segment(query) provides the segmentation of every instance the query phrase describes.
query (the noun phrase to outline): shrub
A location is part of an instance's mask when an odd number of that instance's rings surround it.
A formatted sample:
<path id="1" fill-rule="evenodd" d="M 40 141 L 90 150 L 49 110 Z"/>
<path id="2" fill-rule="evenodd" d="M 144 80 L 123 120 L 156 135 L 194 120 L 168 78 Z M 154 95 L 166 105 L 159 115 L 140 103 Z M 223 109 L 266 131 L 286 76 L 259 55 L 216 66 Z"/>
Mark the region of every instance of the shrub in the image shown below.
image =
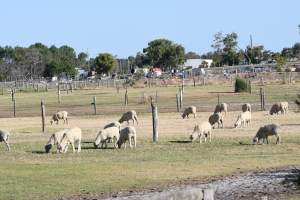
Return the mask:
<path id="1" fill-rule="evenodd" d="M 250 92 L 251 88 L 249 87 L 252 87 L 248 84 L 248 80 L 243 78 L 237 77 L 235 83 L 235 92 Z"/>

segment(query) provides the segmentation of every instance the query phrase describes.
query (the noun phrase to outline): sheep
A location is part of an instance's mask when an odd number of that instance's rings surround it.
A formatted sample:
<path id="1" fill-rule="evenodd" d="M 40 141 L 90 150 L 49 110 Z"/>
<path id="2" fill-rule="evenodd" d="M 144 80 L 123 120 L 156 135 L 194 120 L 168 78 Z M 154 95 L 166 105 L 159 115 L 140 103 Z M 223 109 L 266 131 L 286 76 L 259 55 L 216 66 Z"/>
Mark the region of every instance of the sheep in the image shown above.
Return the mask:
<path id="1" fill-rule="evenodd" d="M 221 124 L 222 129 L 223 127 L 223 120 L 224 122 L 222 114 L 220 112 L 214 113 L 209 117 L 209 122 L 212 126 L 213 129 L 214 127 L 214 126 L 217 122 L 218 124 L 218 128 L 219 128 Z"/>
<path id="2" fill-rule="evenodd" d="M 58 145 L 61 141 L 63 137 L 63 135 L 70 129 L 63 129 L 63 130 L 56 132 L 50 136 L 49 140 L 45 146 L 45 152 L 48 153 L 49 153 L 53 145 L 56 145 L 58 147 Z M 57 152 L 59 152 L 59 151 L 57 147 Z"/>
<path id="3" fill-rule="evenodd" d="M 274 104 L 273 104 L 269 112 L 270 115 L 277 114 L 278 115 L 281 110 L 280 105 L 280 103 L 276 103 Z"/>
<path id="4" fill-rule="evenodd" d="M 68 125 L 68 112 L 66 111 L 60 111 L 58 112 L 54 114 L 53 114 L 52 118 L 50 122 L 51 126 L 53 123 L 53 122 L 57 122 L 55 123 L 58 124 L 59 120 L 63 120 L 65 125 L 66 122 Z"/>
<path id="5" fill-rule="evenodd" d="M 247 111 L 245 112 L 241 112 L 243 113 L 239 114 L 236 122 L 234 125 L 235 128 L 241 127 L 243 126 L 244 127 L 248 125 L 250 125 L 251 121 L 251 112 Z"/>
<path id="6" fill-rule="evenodd" d="M 111 127 L 104 129 L 100 131 L 99 132 L 95 140 L 94 144 L 95 148 L 99 147 L 100 143 L 102 149 L 105 144 L 105 148 L 107 148 L 107 144 L 108 140 L 115 140 L 114 145 L 115 148 L 117 148 L 117 142 L 119 139 L 120 135 L 120 131 L 118 127 Z"/>
<path id="7" fill-rule="evenodd" d="M 66 153 L 68 148 L 69 143 L 71 144 L 73 151 L 74 154 L 75 152 L 75 145 L 77 142 L 77 151 L 78 153 L 81 152 L 81 145 L 82 131 L 80 128 L 76 127 L 75 127 L 68 130 L 64 133 L 62 138 L 60 142 L 59 144 L 58 142 L 58 148 L 60 153 Z"/>
<path id="8" fill-rule="evenodd" d="M 211 142 L 212 128 L 211 124 L 208 122 L 204 122 L 199 125 L 195 125 L 193 132 L 190 136 L 190 140 L 193 141 L 197 139 L 198 137 L 199 139 L 199 143 L 202 143 L 202 137 L 206 137 L 204 139 L 205 143 L 208 136 L 209 138 L 209 142 Z"/>
<path id="9" fill-rule="evenodd" d="M 287 114 L 289 105 L 288 106 L 288 102 L 280 102 L 279 104 L 281 113 L 283 114 Z"/>
<path id="10" fill-rule="evenodd" d="M 196 117 L 196 107 L 195 106 L 192 106 L 185 108 L 183 113 L 182 116 L 183 120 L 185 117 L 189 118 L 189 114 L 193 114 L 195 119 Z"/>
<path id="11" fill-rule="evenodd" d="M 267 143 L 268 144 L 269 144 L 268 137 L 274 135 L 276 138 L 276 144 L 280 144 L 281 140 L 280 136 L 281 130 L 279 125 L 274 124 L 270 124 L 259 128 L 259 129 L 253 139 L 253 144 L 257 144 L 263 139 L 262 145 L 266 139 Z"/>
<path id="12" fill-rule="evenodd" d="M 130 148 L 132 148 L 132 139 L 134 143 L 134 148 L 136 148 L 136 129 L 132 126 L 130 126 L 128 127 L 123 128 L 120 132 L 120 137 L 117 143 L 118 147 L 121 148 L 122 144 L 124 144 L 124 148 L 126 148 L 126 143 L 128 140 Z"/>
<path id="13" fill-rule="evenodd" d="M 247 111 L 251 112 L 251 105 L 248 103 L 244 104 L 242 106 L 242 112 L 246 112 Z"/>
<path id="14" fill-rule="evenodd" d="M 114 121 L 116 122 L 112 122 L 106 125 L 105 125 L 103 129 L 105 129 L 111 127 L 115 127 L 119 128 L 120 131 L 121 125 L 118 121 Z"/>
<path id="15" fill-rule="evenodd" d="M 10 133 L 6 130 L 2 130 L 4 129 L 0 130 L 0 142 L 4 142 L 6 146 L 8 151 L 10 151 L 9 139 Z"/>
<path id="16" fill-rule="evenodd" d="M 214 113 L 216 113 L 221 112 L 219 113 L 224 112 L 225 112 L 225 115 L 227 115 L 228 109 L 228 104 L 226 103 L 222 103 L 217 105 L 216 105 Z"/>
<path id="17" fill-rule="evenodd" d="M 138 122 L 137 115 L 136 111 L 132 110 L 130 111 L 129 111 L 123 114 L 119 121 L 119 123 L 124 123 L 122 122 L 127 121 L 128 125 L 129 124 L 129 120 L 132 120 L 134 125 L 135 120 L 138 125 Z"/>

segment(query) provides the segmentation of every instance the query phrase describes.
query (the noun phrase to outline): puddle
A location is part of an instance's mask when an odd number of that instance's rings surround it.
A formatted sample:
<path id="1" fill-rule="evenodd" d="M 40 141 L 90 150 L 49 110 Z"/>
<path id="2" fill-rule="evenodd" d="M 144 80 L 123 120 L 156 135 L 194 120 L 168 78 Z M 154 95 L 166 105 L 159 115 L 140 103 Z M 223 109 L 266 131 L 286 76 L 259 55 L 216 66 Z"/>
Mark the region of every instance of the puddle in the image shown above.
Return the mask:
<path id="1" fill-rule="evenodd" d="M 207 184 L 200 184 L 171 187 L 169 189 L 157 192 L 152 192 L 144 194 L 136 194 L 131 196 L 121 197 L 114 196 L 114 198 L 109 198 L 105 200 L 108 200 L 182 200 L 201 200 L 203 197 L 203 190 L 207 189 L 214 190 L 214 199 L 220 199 L 233 200 L 237 199 L 250 200 L 262 200 L 284 199 L 285 195 L 296 194 L 300 196 L 299 188 L 300 174 L 300 170 L 289 168 L 290 169 L 272 171 L 266 172 L 250 173 L 238 176 L 227 177 Z"/>

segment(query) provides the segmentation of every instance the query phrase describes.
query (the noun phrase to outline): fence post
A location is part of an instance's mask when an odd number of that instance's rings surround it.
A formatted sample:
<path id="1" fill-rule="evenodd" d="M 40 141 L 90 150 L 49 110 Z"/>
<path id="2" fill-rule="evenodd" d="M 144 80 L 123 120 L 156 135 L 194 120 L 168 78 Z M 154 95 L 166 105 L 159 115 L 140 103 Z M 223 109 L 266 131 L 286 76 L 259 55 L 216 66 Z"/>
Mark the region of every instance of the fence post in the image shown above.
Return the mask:
<path id="1" fill-rule="evenodd" d="M 177 108 L 177 112 L 180 112 L 180 108 L 179 97 L 178 93 L 176 93 L 176 102 Z"/>
<path id="2" fill-rule="evenodd" d="M 158 101 L 158 91 L 156 89 L 155 98 L 155 102 L 157 105 Z"/>
<path id="3" fill-rule="evenodd" d="M 248 80 L 249 92 L 251 95 L 252 93 L 252 87 L 251 80 Z"/>
<path id="4" fill-rule="evenodd" d="M 259 92 L 260 96 L 260 100 L 261 110 L 263 110 L 263 101 L 262 92 L 262 88 L 260 88 L 260 94 Z"/>
<path id="5" fill-rule="evenodd" d="M 194 75 L 193 77 L 193 84 L 195 88 L 196 86 L 196 81 Z"/>
<path id="6" fill-rule="evenodd" d="M 262 94 L 263 104 L 263 110 L 265 110 L 265 92 L 264 90 Z"/>
<path id="7" fill-rule="evenodd" d="M 151 96 L 151 101 L 152 117 L 153 133 L 153 141 L 155 144 L 158 140 L 158 136 L 157 125 L 158 119 L 156 118 L 158 118 L 157 114 L 158 116 L 157 111 L 157 105 L 154 105 L 152 97 Z"/>
<path id="8" fill-rule="evenodd" d="M 220 95 L 218 93 L 218 104 L 216 105 L 220 105 Z"/>
<path id="9" fill-rule="evenodd" d="M 59 105 L 61 103 L 60 92 L 60 85 L 59 82 L 57 88 L 58 101 Z"/>
<path id="10" fill-rule="evenodd" d="M 126 87 L 125 96 L 125 102 L 124 103 L 126 107 L 128 104 L 128 92 Z"/>
<path id="11" fill-rule="evenodd" d="M 42 97 L 41 102 L 41 110 L 42 124 L 42 132 L 45 133 L 45 109 L 44 100 Z"/>
<path id="12" fill-rule="evenodd" d="M 16 116 L 16 99 L 14 97 L 13 102 L 13 114 L 15 118 Z"/>
<path id="13" fill-rule="evenodd" d="M 2 95 L 4 95 L 4 87 L 2 85 Z"/>
<path id="14" fill-rule="evenodd" d="M 13 102 L 15 98 L 15 88 L 12 88 L 11 91 L 11 98 Z"/>
<path id="15" fill-rule="evenodd" d="M 46 82 L 45 89 L 47 93 L 48 91 L 48 84 Z"/>
<path id="16" fill-rule="evenodd" d="M 180 96 L 179 94 L 180 100 L 179 98 L 180 102 L 179 100 L 180 105 L 179 103 L 180 107 L 180 110 L 182 110 L 183 106 L 183 93 L 182 88 L 179 88 L 179 92 Z"/>

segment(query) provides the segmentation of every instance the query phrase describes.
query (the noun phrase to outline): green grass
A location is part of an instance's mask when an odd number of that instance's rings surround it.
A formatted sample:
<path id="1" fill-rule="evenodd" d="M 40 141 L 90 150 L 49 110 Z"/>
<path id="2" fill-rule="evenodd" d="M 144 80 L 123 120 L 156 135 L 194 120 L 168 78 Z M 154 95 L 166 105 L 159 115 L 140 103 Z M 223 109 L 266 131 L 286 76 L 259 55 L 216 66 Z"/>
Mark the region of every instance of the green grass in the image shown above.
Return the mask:
<path id="1" fill-rule="evenodd" d="M 242 171 L 260 168 L 264 168 L 289 165 L 295 165 L 300 163 L 300 136 L 290 136 L 285 138 L 284 144 L 280 145 L 259 145 L 255 146 L 249 145 L 249 138 L 245 137 L 219 137 L 214 140 L 212 144 L 184 143 L 176 142 L 185 140 L 185 138 L 164 137 L 158 144 L 153 144 L 145 139 L 139 141 L 138 148 L 134 150 L 127 149 L 125 150 L 121 149 L 115 150 L 109 149 L 103 150 L 91 148 L 93 144 L 89 143 L 83 143 L 83 151 L 79 154 L 68 153 L 64 155 L 54 153 L 52 154 L 42 154 L 43 143 L 21 143 L 13 145 L 11 153 L 5 152 L 4 147 L 0 148 L 1 153 L 0 156 L 1 163 L 0 168 L 0 199 L 50 199 L 87 192 L 94 193 L 117 191 L 121 189 L 139 188 L 158 184 L 162 184 L 189 178 L 196 178 L 225 175 L 232 173 L 238 170 Z M 240 140 L 245 145 L 239 145 Z"/>

